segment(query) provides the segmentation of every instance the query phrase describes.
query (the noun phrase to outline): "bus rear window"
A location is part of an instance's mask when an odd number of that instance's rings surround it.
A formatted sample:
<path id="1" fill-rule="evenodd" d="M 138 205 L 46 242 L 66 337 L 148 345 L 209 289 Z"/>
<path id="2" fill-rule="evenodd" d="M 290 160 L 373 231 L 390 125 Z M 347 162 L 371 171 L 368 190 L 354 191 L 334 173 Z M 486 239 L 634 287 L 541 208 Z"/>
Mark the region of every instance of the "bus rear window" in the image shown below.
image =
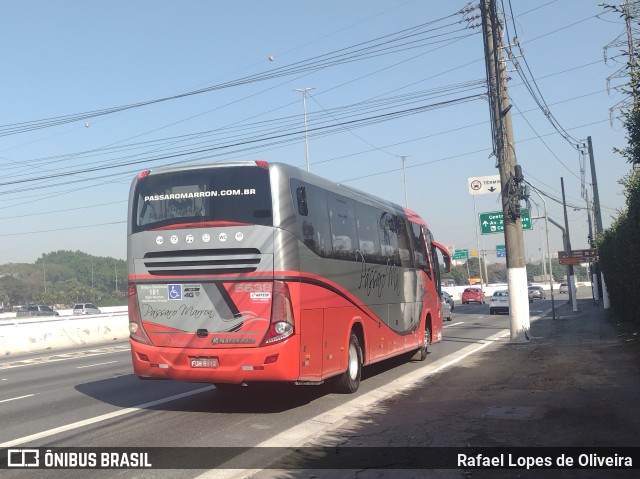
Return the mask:
<path id="1" fill-rule="evenodd" d="M 206 168 L 156 174 L 152 174 L 139 180 L 134 197 L 132 224 L 133 233 L 141 231 L 181 224 L 209 224 L 213 222 L 227 222 L 271 226 L 273 222 L 271 195 L 268 170 L 257 167 L 226 167 L 222 168 Z"/>

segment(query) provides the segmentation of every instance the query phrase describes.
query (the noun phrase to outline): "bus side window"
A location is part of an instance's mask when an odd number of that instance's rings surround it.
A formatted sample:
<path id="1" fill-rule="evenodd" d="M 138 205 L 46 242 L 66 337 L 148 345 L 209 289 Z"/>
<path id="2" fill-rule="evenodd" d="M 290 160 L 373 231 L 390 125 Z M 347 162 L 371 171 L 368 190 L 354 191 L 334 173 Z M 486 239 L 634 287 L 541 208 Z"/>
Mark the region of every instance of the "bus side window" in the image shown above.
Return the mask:
<path id="1" fill-rule="evenodd" d="M 332 257 L 339 259 L 355 259 L 356 240 L 355 221 L 354 209 L 350 202 L 345 199 L 337 197 L 332 197 L 329 201 L 329 217 L 331 230 L 333 253 Z"/>
<path id="2" fill-rule="evenodd" d="M 398 248 L 400 263 L 401 266 L 407 268 L 412 268 L 414 267 L 411 243 L 407 227 L 407 222 L 404 217 L 398 215 L 395 216 L 396 230 L 398 241 Z"/>
<path id="3" fill-rule="evenodd" d="M 430 266 L 428 250 L 424 240 L 420 226 L 414 223 L 411 223 L 411 232 L 413 236 L 413 241 L 415 249 L 416 261 L 416 266 L 424 271 L 431 279 L 431 268 Z"/>
<path id="4" fill-rule="evenodd" d="M 396 254 L 398 250 L 398 243 L 397 236 L 395 232 L 394 215 L 387 212 L 382 212 L 379 218 L 378 224 L 379 230 L 379 235 L 381 247 L 381 263 L 399 266 L 399 259 Z"/>
<path id="5" fill-rule="evenodd" d="M 296 234 L 308 248 L 321 257 L 330 257 L 331 253 L 330 230 L 328 215 L 327 195 L 325 191 L 308 184 L 304 185 L 297 180 L 291 180 L 291 189 L 294 206 L 294 211 L 297 211 L 296 220 Z M 304 206 L 301 207 L 300 199 L 302 199 Z"/>
<path id="6" fill-rule="evenodd" d="M 377 220 L 379 213 L 376 209 L 366 205 L 360 204 L 356 204 L 356 219 L 358 242 L 358 249 L 366 261 L 372 263 L 381 263 L 381 249 L 378 231 Z"/>

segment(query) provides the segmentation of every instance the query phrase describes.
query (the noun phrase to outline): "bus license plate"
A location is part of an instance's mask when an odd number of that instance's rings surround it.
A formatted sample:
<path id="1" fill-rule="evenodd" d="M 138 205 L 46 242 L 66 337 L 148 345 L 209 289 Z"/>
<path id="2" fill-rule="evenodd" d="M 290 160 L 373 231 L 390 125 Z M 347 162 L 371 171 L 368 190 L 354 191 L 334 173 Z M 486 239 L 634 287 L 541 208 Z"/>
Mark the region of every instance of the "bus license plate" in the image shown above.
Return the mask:
<path id="1" fill-rule="evenodd" d="M 194 357 L 190 359 L 190 366 L 193 368 L 216 368 L 220 365 L 217 357 Z"/>

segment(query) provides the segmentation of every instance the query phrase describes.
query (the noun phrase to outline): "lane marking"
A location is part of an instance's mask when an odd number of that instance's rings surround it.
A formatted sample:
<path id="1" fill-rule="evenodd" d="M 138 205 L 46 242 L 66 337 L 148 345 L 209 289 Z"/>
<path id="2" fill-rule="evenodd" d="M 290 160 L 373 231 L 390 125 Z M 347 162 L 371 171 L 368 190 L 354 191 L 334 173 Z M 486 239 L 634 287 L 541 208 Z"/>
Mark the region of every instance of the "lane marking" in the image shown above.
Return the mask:
<path id="1" fill-rule="evenodd" d="M 450 324 L 445 325 L 444 324 L 443 329 L 446 328 L 453 326 L 455 326 L 466 323 L 463 321 L 459 321 L 461 322 L 454 322 Z"/>
<path id="2" fill-rule="evenodd" d="M 489 337 L 478 341 L 484 341 L 479 345 L 471 345 L 433 363 L 410 373 L 387 384 L 295 426 L 276 435 L 253 447 L 299 447 L 324 435 L 336 431 L 354 417 L 360 417 L 379 402 L 404 392 L 416 386 L 419 381 L 453 366 L 470 356 L 510 336 L 510 330 L 505 329 Z M 215 469 L 205 472 L 195 479 L 242 479 L 256 474 L 263 469 L 227 469 L 224 463 Z M 241 455 L 232 459 L 233 464 L 238 464 L 238 459 Z"/>
<path id="3" fill-rule="evenodd" d="M 80 366 L 76 367 L 76 369 L 80 369 L 87 368 L 104 365 L 109 364 L 116 363 L 119 361 L 115 360 L 113 361 L 106 362 L 93 364 L 92 365 Z"/>
<path id="4" fill-rule="evenodd" d="M 94 349 L 72 353 L 63 353 L 50 355 L 27 359 L 18 359 L 8 362 L 0 363 L 0 370 L 5 369 L 11 369 L 21 367 L 39 365 L 75 359 L 80 359 L 108 354 L 130 351 L 130 347 L 127 343 L 127 345 L 98 349 Z"/>
<path id="5" fill-rule="evenodd" d="M 8 399 L 2 400 L 0 400 L 0 403 L 4 403 L 7 402 L 21 399 L 31 397 L 36 395 L 34 394 L 28 394 L 30 395 L 26 395 Z"/>
<path id="6" fill-rule="evenodd" d="M 155 406 L 201 393 L 215 389 L 213 385 L 199 389 L 171 396 L 128 408 L 119 410 L 109 413 L 69 424 L 8 441 L 0 444 L 0 448 L 4 448 L 16 446 L 64 432 L 69 431 L 115 418 L 154 407 Z"/>

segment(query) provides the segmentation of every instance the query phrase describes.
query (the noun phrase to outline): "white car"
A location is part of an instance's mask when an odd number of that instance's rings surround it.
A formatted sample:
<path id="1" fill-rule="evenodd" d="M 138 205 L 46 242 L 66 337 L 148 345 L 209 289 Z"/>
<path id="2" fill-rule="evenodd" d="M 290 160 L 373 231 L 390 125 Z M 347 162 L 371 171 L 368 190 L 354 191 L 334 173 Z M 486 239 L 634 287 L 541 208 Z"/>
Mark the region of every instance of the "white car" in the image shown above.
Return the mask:
<path id="1" fill-rule="evenodd" d="M 73 314 L 76 315 L 97 314 L 101 314 L 101 310 L 91 303 L 79 303 L 74 306 L 73 310 Z"/>
<path id="2" fill-rule="evenodd" d="M 450 303 L 446 301 L 444 295 L 442 295 L 442 314 L 443 320 L 450 321 L 452 320 L 452 311 L 453 313 L 452 307 Z"/>
<path id="3" fill-rule="evenodd" d="M 568 292 L 568 284 L 566 283 L 561 283 L 559 287 L 559 293 L 562 294 L 567 294 Z"/>
<path id="4" fill-rule="evenodd" d="M 495 291 L 490 300 L 490 306 L 489 311 L 492 316 L 501 312 L 509 313 L 509 303 L 508 290 L 499 290 Z"/>

